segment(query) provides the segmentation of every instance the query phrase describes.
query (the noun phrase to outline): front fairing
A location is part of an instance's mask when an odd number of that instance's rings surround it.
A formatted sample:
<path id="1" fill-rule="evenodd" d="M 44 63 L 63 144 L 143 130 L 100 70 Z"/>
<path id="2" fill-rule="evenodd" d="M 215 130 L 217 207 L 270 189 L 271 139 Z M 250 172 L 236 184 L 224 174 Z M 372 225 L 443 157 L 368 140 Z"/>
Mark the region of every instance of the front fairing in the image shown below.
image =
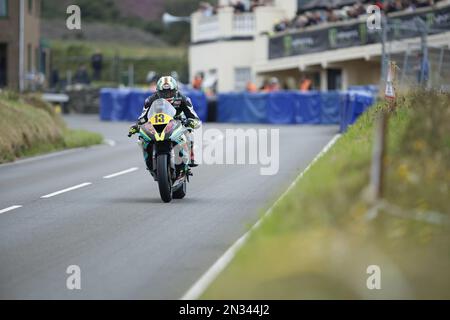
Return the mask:
<path id="1" fill-rule="evenodd" d="M 152 142 L 165 141 L 169 140 L 174 142 L 179 143 L 183 136 L 186 131 L 186 129 L 180 121 L 175 120 L 171 120 L 166 124 L 162 124 L 154 125 L 149 122 L 141 126 L 140 131 L 140 136 L 144 141 L 148 143 Z"/>

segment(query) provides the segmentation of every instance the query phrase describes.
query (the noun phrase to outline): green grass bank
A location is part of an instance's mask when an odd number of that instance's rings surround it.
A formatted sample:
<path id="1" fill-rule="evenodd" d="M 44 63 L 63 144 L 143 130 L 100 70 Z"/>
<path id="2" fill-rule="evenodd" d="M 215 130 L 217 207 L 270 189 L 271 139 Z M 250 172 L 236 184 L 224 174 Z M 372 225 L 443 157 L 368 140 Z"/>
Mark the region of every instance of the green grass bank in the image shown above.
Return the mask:
<path id="1" fill-rule="evenodd" d="M 370 207 L 366 197 L 369 184 L 375 120 L 380 113 L 387 108 L 384 103 L 379 103 L 362 116 L 320 160 L 316 162 L 290 193 L 274 208 L 273 212 L 251 236 L 232 262 L 200 298 L 209 299 L 433 299 L 450 299 L 450 232 L 448 224 L 435 224 L 422 221 L 430 211 L 448 220 L 450 212 L 450 94 L 418 91 L 399 98 L 398 107 L 390 116 L 385 163 L 384 199 L 408 215 L 402 218 L 389 210 L 382 210 L 376 218 L 369 219 L 367 213 Z M 381 290 L 369 290 L 367 286 L 367 268 L 372 265 L 380 266 L 381 273 Z"/>
<path id="2" fill-rule="evenodd" d="M 2 92 L 0 95 L 0 164 L 13 161 L 17 159 L 70 148 L 85 147 L 102 143 L 103 139 L 101 135 L 81 130 L 73 130 L 68 128 L 59 114 L 57 114 L 51 106 L 40 99 L 39 96 L 33 95 L 20 96 L 11 92 Z"/>

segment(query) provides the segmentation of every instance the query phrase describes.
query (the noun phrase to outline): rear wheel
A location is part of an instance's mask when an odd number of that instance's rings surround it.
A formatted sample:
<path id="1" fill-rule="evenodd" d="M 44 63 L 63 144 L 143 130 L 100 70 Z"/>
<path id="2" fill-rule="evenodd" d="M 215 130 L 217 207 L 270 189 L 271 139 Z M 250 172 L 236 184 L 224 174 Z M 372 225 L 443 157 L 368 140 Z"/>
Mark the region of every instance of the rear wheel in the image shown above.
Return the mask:
<path id="1" fill-rule="evenodd" d="M 160 195 L 162 200 L 167 203 L 172 201 L 172 182 L 170 176 L 170 167 L 168 163 L 168 154 L 160 154 L 157 158 L 157 167 L 158 183 Z"/>
<path id="2" fill-rule="evenodd" d="M 173 198 L 176 199 L 183 199 L 186 195 L 187 187 L 187 183 L 185 180 L 180 187 L 174 191 L 173 192 Z"/>

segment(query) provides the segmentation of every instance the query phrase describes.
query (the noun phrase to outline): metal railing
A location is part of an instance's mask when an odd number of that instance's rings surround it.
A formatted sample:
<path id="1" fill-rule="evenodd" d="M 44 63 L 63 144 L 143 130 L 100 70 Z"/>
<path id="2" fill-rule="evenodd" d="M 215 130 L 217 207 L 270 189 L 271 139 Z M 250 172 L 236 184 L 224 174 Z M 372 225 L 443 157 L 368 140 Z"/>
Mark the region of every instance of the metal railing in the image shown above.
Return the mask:
<path id="1" fill-rule="evenodd" d="M 389 25 L 381 27 L 382 31 L 378 30 L 369 30 L 366 23 L 366 17 L 361 17 L 357 19 L 343 22 L 331 23 L 305 28 L 304 30 L 291 30 L 274 35 L 269 40 L 269 59 L 274 59 L 309 54 L 331 50 L 369 45 L 383 43 L 386 39 L 405 40 L 417 37 L 422 37 L 426 34 L 433 35 L 449 31 L 449 26 L 450 4 L 447 2 L 435 7 L 429 7 L 418 10 L 414 12 L 402 12 L 388 15 L 386 19 L 382 19 Z M 422 26 L 418 25 L 419 19 L 425 25 L 427 30 L 423 30 Z"/>

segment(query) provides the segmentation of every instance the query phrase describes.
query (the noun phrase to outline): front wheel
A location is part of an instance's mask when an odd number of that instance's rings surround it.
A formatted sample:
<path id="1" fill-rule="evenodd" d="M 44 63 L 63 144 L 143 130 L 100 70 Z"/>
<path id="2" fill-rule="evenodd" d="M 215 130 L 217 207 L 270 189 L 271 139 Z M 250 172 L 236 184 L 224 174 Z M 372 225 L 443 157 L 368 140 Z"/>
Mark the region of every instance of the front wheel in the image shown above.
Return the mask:
<path id="1" fill-rule="evenodd" d="M 158 183 L 160 195 L 162 200 L 166 203 L 171 202 L 172 198 L 172 184 L 170 176 L 170 167 L 168 161 L 168 154 L 160 154 L 157 158 L 157 169 Z"/>

